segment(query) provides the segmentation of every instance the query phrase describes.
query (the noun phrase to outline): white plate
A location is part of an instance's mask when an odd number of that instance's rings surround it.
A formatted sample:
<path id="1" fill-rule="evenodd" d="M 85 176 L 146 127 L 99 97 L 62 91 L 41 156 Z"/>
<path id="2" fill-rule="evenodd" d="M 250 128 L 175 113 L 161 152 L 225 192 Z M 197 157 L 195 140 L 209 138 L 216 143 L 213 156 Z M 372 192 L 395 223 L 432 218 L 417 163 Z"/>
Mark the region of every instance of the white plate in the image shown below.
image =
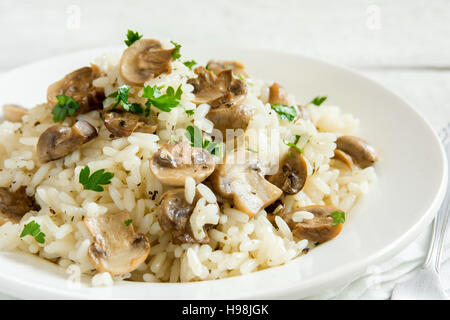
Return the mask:
<path id="1" fill-rule="evenodd" d="M 220 280 L 178 284 L 125 282 L 111 288 L 91 288 L 84 283 L 78 289 L 67 280 L 70 276 L 57 266 L 28 255 L 13 253 L 0 253 L 0 290 L 11 295 L 26 298 L 68 298 L 165 299 L 180 298 L 191 299 L 250 298 L 299 298 L 309 296 L 348 282 L 378 263 L 389 258 L 412 241 L 424 230 L 441 204 L 447 184 L 447 166 L 443 150 L 437 137 L 429 125 L 405 102 L 383 87 L 347 69 L 310 58 L 282 53 L 251 50 L 204 48 L 200 50 L 182 51 L 185 56 L 204 63 L 210 58 L 238 59 L 246 64 L 250 73 L 256 77 L 279 82 L 296 95 L 299 102 L 305 102 L 320 94 L 329 96 L 326 103 L 340 105 L 345 112 L 351 112 L 361 120 L 361 135 L 370 141 L 382 157 L 376 166 L 378 181 L 371 186 L 369 194 L 358 203 L 349 216 L 339 237 L 321 245 L 306 255 L 286 265 L 242 276 Z M 0 103 L 18 103 L 30 107 L 45 100 L 46 86 L 74 69 L 87 64 L 100 54 L 114 49 L 109 48 L 85 51 L 40 62 L 14 70 L 0 77 Z"/>

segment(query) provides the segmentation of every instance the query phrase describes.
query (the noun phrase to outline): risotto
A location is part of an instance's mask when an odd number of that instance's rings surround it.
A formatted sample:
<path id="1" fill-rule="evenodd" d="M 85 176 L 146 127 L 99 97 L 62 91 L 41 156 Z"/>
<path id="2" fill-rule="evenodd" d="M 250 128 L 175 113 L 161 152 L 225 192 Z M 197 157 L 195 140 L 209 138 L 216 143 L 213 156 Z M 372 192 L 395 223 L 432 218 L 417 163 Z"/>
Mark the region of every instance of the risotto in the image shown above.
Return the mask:
<path id="1" fill-rule="evenodd" d="M 110 285 L 117 281 L 178 282 L 209 280 L 241 275 L 284 264 L 305 254 L 313 248 L 345 232 L 345 219 L 358 198 L 368 192 L 370 183 L 375 179 L 376 152 L 367 142 L 355 136 L 360 122 L 353 115 L 342 113 L 339 107 L 326 104 L 326 97 L 317 97 L 308 102 L 299 102 L 277 82 L 256 79 L 246 72 L 243 62 L 210 60 L 204 67 L 182 56 L 180 44 L 144 38 L 136 32 L 128 31 L 126 48 L 122 53 L 99 56 L 91 65 L 77 69 L 49 86 L 46 102 L 29 109 L 14 105 L 4 105 L 0 132 L 0 250 L 28 252 L 68 269 L 92 276 L 92 285 Z"/>

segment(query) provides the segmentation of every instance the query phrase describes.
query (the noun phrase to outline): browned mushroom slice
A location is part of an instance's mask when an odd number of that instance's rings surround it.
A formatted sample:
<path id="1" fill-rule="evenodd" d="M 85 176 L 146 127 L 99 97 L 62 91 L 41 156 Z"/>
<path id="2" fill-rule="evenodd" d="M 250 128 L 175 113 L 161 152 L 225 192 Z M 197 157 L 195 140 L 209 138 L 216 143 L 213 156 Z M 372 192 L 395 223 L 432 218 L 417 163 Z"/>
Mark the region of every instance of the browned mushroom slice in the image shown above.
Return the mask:
<path id="1" fill-rule="evenodd" d="M 188 203 L 185 198 L 185 190 L 182 188 L 168 190 L 163 194 L 161 203 L 157 210 L 158 220 L 162 230 L 172 233 L 172 241 L 174 244 L 191 243 L 208 243 L 209 239 L 207 235 L 201 240 L 197 240 L 193 235 L 192 229 L 189 221 L 198 199 L 197 195 L 192 204 Z"/>
<path id="2" fill-rule="evenodd" d="M 218 74 L 224 70 L 231 70 L 235 75 L 240 76 L 248 77 L 248 75 L 245 71 L 245 65 L 242 63 L 238 61 L 218 61 L 210 60 L 207 64 L 209 70 L 217 74 Z"/>
<path id="3" fill-rule="evenodd" d="M 307 175 L 307 165 L 302 155 L 298 151 L 293 148 L 289 148 L 288 153 L 283 158 L 280 163 L 279 169 L 277 173 L 268 177 L 268 181 L 275 185 L 284 191 L 285 193 L 290 195 L 298 193 L 303 187 L 306 181 Z"/>
<path id="4" fill-rule="evenodd" d="M 87 228 L 93 237 L 94 241 L 89 248 L 88 255 L 90 260 L 97 270 L 104 272 L 108 272 L 112 275 L 121 275 L 135 270 L 148 256 L 150 249 L 150 243 L 145 235 L 135 233 L 132 223 L 126 223 L 131 218 L 127 210 L 114 213 L 106 213 L 97 217 L 85 217 L 83 220 Z"/>
<path id="5" fill-rule="evenodd" d="M 150 163 L 150 169 L 157 179 L 164 184 L 172 186 L 183 186 L 185 182 L 186 177 L 192 177 L 198 184 L 211 175 L 215 167 L 215 162 L 213 156 L 205 149 L 195 147 L 191 147 L 189 143 L 185 141 L 175 144 L 163 144 L 160 148 L 153 156 Z"/>
<path id="6" fill-rule="evenodd" d="M 86 121 L 82 120 L 78 120 L 72 127 L 67 127 L 59 125 L 55 125 L 47 129 L 40 136 L 37 145 L 37 152 L 39 160 L 43 163 L 58 159 L 63 157 L 77 149 L 83 144 L 95 138 L 98 134 L 96 129 Z"/>
<path id="7" fill-rule="evenodd" d="M 156 119 L 126 112 L 104 112 L 104 123 L 106 128 L 116 137 L 126 137 L 130 136 L 133 132 L 154 133 L 157 128 Z"/>
<path id="8" fill-rule="evenodd" d="M 235 105 L 231 107 L 221 107 L 210 110 L 206 116 L 206 118 L 213 122 L 215 129 L 222 131 L 223 135 L 226 136 L 226 129 L 234 129 L 232 130 L 241 129 L 246 129 L 253 115 L 250 109 L 244 105 Z"/>
<path id="9" fill-rule="evenodd" d="M 313 205 L 299 208 L 295 211 L 290 213 L 283 217 L 286 221 L 297 238 L 310 240 L 311 241 L 322 243 L 332 239 L 340 233 L 342 229 L 342 224 L 340 223 L 333 225 L 333 219 L 330 215 L 334 212 L 343 212 L 331 206 Z M 312 219 L 306 219 L 301 222 L 294 222 L 292 219 L 293 214 L 299 211 L 306 211 L 312 213 L 315 217 Z"/>
<path id="10" fill-rule="evenodd" d="M 5 104 L 7 105 L 3 105 L 3 115 L 5 120 L 12 122 L 20 122 L 22 121 L 22 117 L 28 113 L 27 109 L 21 106 L 13 104 Z"/>
<path id="11" fill-rule="evenodd" d="M 193 85 L 195 97 L 193 102 L 197 104 L 207 103 L 213 108 L 217 108 L 223 106 L 231 107 L 233 105 L 241 103 L 247 93 L 247 88 L 245 84 L 242 80 L 233 78 L 232 71 L 230 70 L 224 70 L 217 74 L 217 76 L 212 73 L 201 66 L 194 69 L 194 72 L 199 76 L 196 78 L 187 80 L 189 84 Z"/>
<path id="12" fill-rule="evenodd" d="M 344 163 L 348 168 L 352 169 L 353 167 L 353 161 L 351 156 L 341 150 L 337 149 L 334 150 L 334 155 L 333 159 L 334 159 L 338 160 Z"/>
<path id="13" fill-rule="evenodd" d="M 22 217 L 27 213 L 32 210 L 40 211 L 39 205 L 35 201 L 34 197 L 30 197 L 25 193 L 27 187 L 23 186 L 14 192 L 9 191 L 8 188 L 0 187 L 0 225 L 1 225 L 9 221 L 13 223 L 19 223 Z"/>
<path id="14" fill-rule="evenodd" d="M 287 93 L 285 89 L 282 86 L 275 82 L 269 88 L 269 103 L 272 104 L 278 104 L 287 105 L 288 103 L 287 97 Z"/>
<path id="15" fill-rule="evenodd" d="M 97 65 L 91 64 L 91 66 L 78 69 L 68 74 L 62 79 L 50 85 L 47 91 L 47 98 L 48 102 L 52 107 L 58 103 L 57 96 L 62 95 L 68 96 L 81 105 L 79 107 L 74 115 L 86 113 L 90 111 L 102 108 L 102 104 L 105 97 L 103 88 L 98 88 L 93 85 L 93 80 L 101 76 L 101 72 Z"/>
<path id="16" fill-rule="evenodd" d="M 144 83 L 164 73 L 170 73 L 171 69 L 172 53 L 175 49 L 163 49 L 161 43 L 155 39 L 141 39 L 136 41 L 123 52 L 120 63 L 120 75 L 126 84 L 136 86 L 144 86 Z"/>
<path id="17" fill-rule="evenodd" d="M 358 137 L 347 135 L 345 135 L 338 138 L 336 142 L 336 148 L 344 152 L 350 156 L 356 164 L 360 166 L 361 168 L 365 168 L 373 165 L 378 159 L 375 149 L 364 140 Z"/>
<path id="18" fill-rule="evenodd" d="M 214 189 L 224 198 L 232 198 L 236 208 L 244 212 L 251 217 L 278 199 L 282 194 L 282 190 L 266 180 L 260 163 L 255 154 L 248 151 L 235 151 L 226 156 L 223 164 L 218 165 L 217 169 L 211 177 L 211 181 Z"/>

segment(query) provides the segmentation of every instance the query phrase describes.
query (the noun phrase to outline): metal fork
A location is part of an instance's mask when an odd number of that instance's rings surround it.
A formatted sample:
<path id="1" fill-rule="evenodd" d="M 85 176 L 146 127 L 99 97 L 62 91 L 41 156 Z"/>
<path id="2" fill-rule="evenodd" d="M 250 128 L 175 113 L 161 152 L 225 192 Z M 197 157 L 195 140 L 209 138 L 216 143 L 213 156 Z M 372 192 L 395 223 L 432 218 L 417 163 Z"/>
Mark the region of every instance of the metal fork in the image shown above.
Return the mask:
<path id="1" fill-rule="evenodd" d="M 417 275 L 406 281 L 398 284 L 394 288 L 391 298 L 393 300 L 447 300 L 448 298 L 443 289 L 439 275 L 440 269 L 440 261 L 442 253 L 442 249 L 445 239 L 448 219 L 449 219 L 450 186 L 449 185 L 442 206 L 434 219 L 430 245 L 428 249 L 428 253 L 425 262 L 421 267 Z M 444 146 L 448 162 L 450 167 L 450 123 L 441 131 L 440 136 Z"/>

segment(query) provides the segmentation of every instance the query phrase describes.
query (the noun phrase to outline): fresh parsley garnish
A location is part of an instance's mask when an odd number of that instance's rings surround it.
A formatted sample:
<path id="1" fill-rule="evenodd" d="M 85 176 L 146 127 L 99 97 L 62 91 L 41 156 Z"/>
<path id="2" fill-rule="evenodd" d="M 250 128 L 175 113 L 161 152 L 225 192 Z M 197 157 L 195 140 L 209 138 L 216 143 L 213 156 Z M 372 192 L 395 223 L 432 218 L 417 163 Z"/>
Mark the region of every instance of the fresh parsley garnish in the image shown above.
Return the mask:
<path id="1" fill-rule="evenodd" d="M 176 60 L 180 58 L 181 56 L 180 52 L 180 48 L 182 47 L 181 45 L 173 41 L 170 41 L 175 47 L 173 51 L 172 50 L 172 54 L 173 60 Z"/>
<path id="2" fill-rule="evenodd" d="M 145 111 L 146 115 L 150 113 L 151 104 L 152 105 L 161 110 L 166 112 L 170 112 L 172 108 L 178 106 L 180 102 L 182 93 L 181 85 L 177 88 L 176 93 L 174 88 L 170 86 L 167 89 L 165 95 L 160 92 L 161 87 L 153 86 L 154 87 L 148 86 L 144 87 L 142 97 L 148 99 L 146 103 L 146 107 L 147 107 Z"/>
<path id="3" fill-rule="evenodd" d="M 83 185 L 85 190 L 90 190 L 100 192 L 105 190 L 99 185 L 106 185 L 111 183 L 111 180 L 114 176 L 114 174 L 109 172 L 105 172 L 105 169 L 97 170 L 91 176 L 89 166 L 85 166 L 80 172 L 79 179 L 79 183 Z"/>
<path id="4" fill-rule="evenodd" d="M 186 61 L 182 63 L 191 70 L 192 70 L 192 67 L 198 63 L 194 60 L 189 60 L 191 61 Z"/>
<path id="5" fill-rule="evenodd" d="M 79 108 L 80 104 L 78 103 L 70 97 L 63 95 L 58 95 L 57 98 L 57 103 L 54 107 L 51 112 L 53 115 L 53 121 L 56 122 L 60 122 L 64 121 L 67 115 L 72 116 L 76 111 Z"/>
<path id="6" fill-rule="evenodd" d="M 128 219 L 124 221 L 125 226 L 127 226 L 127 227 L 132 223 L 132 219 Z"/>
<path id="7" fill-rule="evenodd" d="M 40 229 L 40 225 L 33 220 L 24 226 L 24 228 L 21 234 L 20 233 L 20 238 L 25 237 L 23 236 L 29 235 L 33 236 L 36 241 L 41 244 L 45 242 L 45 235 Z"/>
<path id="8" fill-rule="evenodd" d="M 288 146 L 293 148 L 298 152 L 301 154 L 303 153 L 303 152 L 300 147 L 297 146 L 298 140 L 299 142 L 300 136 L 298 135 L 296 135 L 296 138 L 294 142 L 286 142 L 283 138 L 283 142 Z M 288 155 L 292 158 L 292 154 Z"/>
<path id="9" fill-rule="evenodd" d="M 327 98 L 327 96 L 321 96 L 323 97 L 318 96 L 314 98 L 310 103 L 311 104 L 315 104 L 313 105 L 320 106 Z"/>
<path id="10" fill-rule="evenodd" d="M 259 152 L 250 148 L 247 148 L 247 150 L 253 153 L 257 153 Z"/>
<path id="11" fill-rule="evenodd" d="M 128 30 L 127 35 L 127 40 L 124 41 L 127 46 L 129 46 L 133 44 L 136 41 L 142 38 L 144 36 L 142 35 L 141 35 L 137 32 L 133 32 L 132 30 Z"/>
<path id="12" fill-rule="evenodd" d="M 332 217 L 333 219 L 332 225 L 334 226 L 345 222 L 345 213 L 340 211 L 335 211 L 330 214 L 331 219 Z"/>
<path id="13" fill-rule="evenodd" d="M 297 113 L 296 108 L 292 106 L 288 106 L 280 104 L 274 104 L 270 106 L 274 111 L 278 113 L 280 121 L 281 120 L 288 121 L 292 121 L 297 117 Z"/>
<path id="14" fill-rule="evenodd" d="M 128 111 L 137 114 L 142 114 L 143 110 L 142 106 L 138 103 L 130 103 L 128 100 L 130 87 L 127 85 L 123 85 L 117 89 L 119 90 L 109 95 L 108 94 L 108 98 L 115 98 L 115 102 L 112 106 L 111 109 L 112 109 L 116 108 L 120 103 L 122 105 L 125 111 Z"/>
<path id="15" fill-rule="evenodd" d="M 212 142 L 206 139 L 204 141 L 201 131 L 198 127 L 194 126 L 187 126 L 185 135 L 190 142 L 192 147 L 197 147 L 205 149 L 212 154 L 220 158 L 222 154 L 222 152 L 223 144 L 221 143 L 216 142 Z"/>
<path id="16" fill-rule="evenodd" d="M 194 110 L 190 109 L 186 109 L 185 112 L 188 116 L 190 116 L 194 115 L 195 111 L 194 113 Z"/>

